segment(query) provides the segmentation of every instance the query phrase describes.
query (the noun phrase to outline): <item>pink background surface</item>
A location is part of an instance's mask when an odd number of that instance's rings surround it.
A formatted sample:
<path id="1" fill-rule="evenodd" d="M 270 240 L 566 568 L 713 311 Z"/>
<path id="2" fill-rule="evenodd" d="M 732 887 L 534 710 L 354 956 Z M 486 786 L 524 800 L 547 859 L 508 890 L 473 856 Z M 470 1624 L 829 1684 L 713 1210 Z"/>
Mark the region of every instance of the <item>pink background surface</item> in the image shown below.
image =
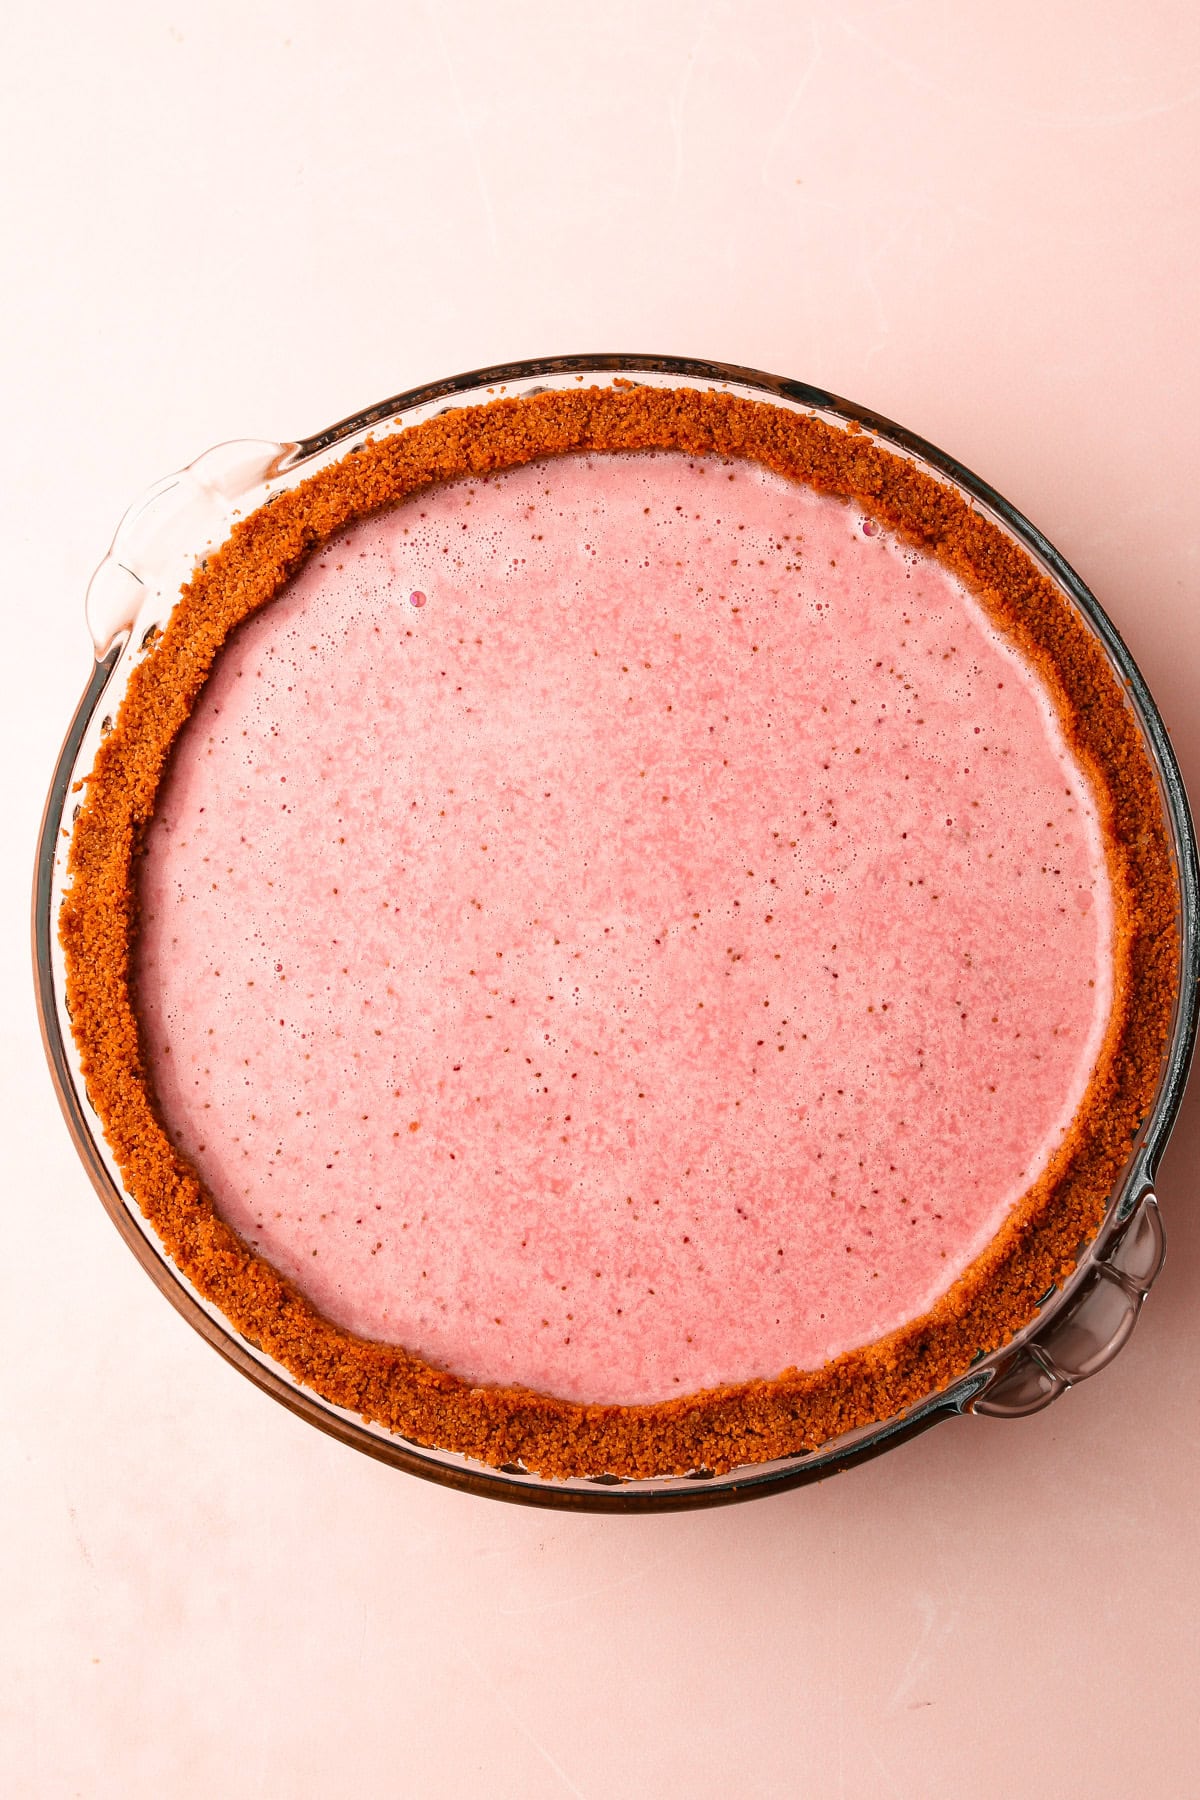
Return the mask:
<path id="1" fill-rule="evenodd" d="M 409 1480 L 337 1447 L 260 1396 L 188 1332 L 139 1271 L 94 1199 L 61 1125 L 36 1041 L 26 951 L 28 873 L 43 788 L 87 667 L 82 590 L 121 510 L 146 484 L 223 436 L 299 434 L 413 382 L 511 356 L 594 348 L 655 349 L 737 360 L 824 384 L 909 424 L 977 469 L 1037 522 L 1090 582 L 1140 660 L 1200 792 L 1200 619 L 1197 583 L 1200 25 L 1190 5 L 679 4 L 310 4 L 37 7 L 19 0 L 0 27 L 4 445 L 7 636 L 0 729 L 8 762 L 0 894 L 6 1234 L 0 1297 L 10 1334 L 0 1401 L 0 1723 L 6 1790 L 20 1796 L 569 1795 L 928 1797 L 1196 1792 L 1199 1564 L 1196 1521 L 1200 1106 L 1189 1100 L 1161 1174 L 1171 1258 L 1131 1344 L 1109 1371 L 1028 1423 L 963 1420 L 826 1485 L 731 1511 L 647 1519 L 578 1519 L 493 1506 Z"/>

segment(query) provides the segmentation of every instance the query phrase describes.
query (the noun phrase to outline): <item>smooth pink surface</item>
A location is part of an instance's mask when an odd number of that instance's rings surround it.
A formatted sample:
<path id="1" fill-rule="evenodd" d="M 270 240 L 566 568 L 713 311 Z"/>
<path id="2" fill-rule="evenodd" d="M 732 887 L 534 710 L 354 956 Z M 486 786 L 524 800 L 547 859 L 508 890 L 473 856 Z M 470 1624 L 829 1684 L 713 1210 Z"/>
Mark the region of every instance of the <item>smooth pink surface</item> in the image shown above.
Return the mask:
<path id="1" fill-rule="evenodd" d="M 645 456 L 568 458 L 434 490 L 337 538 L 224 652 L 177 748 L 141 864 L 137 986 L 150 1063 L 167 1124 L 231 1223 L 342 1326 L 406 1346 L 472 1380 L 522 1384 L 578 1401 L 642 1402 L 822 1363 L 929 1310 L 1047 1164 L 1083 1095 L 1109 1012 L 1110 899 L 1097 818 L 1044 691 L 955 579 L 882 535 L 860 511 L 742 463 Z"/>
<path id="2" fill-rule="evenodd" d="M 1200 364 L 1197 359 L 1200 16 L 1191 4 L 1014 0 L 1007 7 L 892 0 L 473 4 L 317 5 L 314 0 L 43 7 L 17 0 L 0 11 L 4 204 L 5 583 L 2 1024 L 5 1234 L 0 1283 L 10 1349 L 0 1395 L 0 1720 L 6 1789 L 26 1800 L 274 1800 L 277 1795 L 519 1800 L 1013 1800 L 1193 1800 L 1200 1758 L 1200 1407 L 1200 1090 L 1191 1089 L 1158 1180 L 1171 1252 L 1131 1342 L 1111 1368 L 1024 1424 L 964 1419 L 823 1485 L 752 1506 L 647 1520 L 564 1517 L 490 1506 L 406 1479 L 318 1436 L 229 1370 L 166 1307 L 104 1217 L 62 1127 L 38 1045 L 28 971 L 28 869 L 47 778 L 89 665 L 81 596 L 121 511 L 146 485 L 225 436 L 306 433 L 400 388 L 505 357 L 611 346 L 721 356 L 830 386 L 907 423 L 975 468 L 1032 517 L 1097 592 L 1142 666 L 1200 794 Z"/>

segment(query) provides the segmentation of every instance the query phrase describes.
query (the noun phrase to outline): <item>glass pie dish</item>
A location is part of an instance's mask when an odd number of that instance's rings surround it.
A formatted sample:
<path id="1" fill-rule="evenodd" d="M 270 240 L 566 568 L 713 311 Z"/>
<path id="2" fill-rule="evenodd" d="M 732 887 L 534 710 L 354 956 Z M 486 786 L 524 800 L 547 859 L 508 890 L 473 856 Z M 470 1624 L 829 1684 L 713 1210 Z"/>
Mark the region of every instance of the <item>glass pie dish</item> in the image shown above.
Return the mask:
<path id="1" fill-rule="evenodd" d="M 1126 1340 L 1162 1261 L 1164 1242 L 1152 1182 L 1181 1094 L 1196 1025 L 1196 851 L 1186 800 L 1170 744 L 1144 683 L 1118 636 L 1076 576 L 1033 527 L 997 495 L 945 455 L 888 422 L 823 392 L 792 382 L 726 366 L 649 357 L 595 356 L 530 362 L 466 375 L 397 397 L 301 443 L 240 442 L 221 446 L 155 487 L 128 513 L 89 590 L 87 610 L 97 661 L 55 773 L 38 853 L 34 923 L 39 1007 L 52 1073 L 74 1140 L 112 1218 L 155 1281 L 198 1330 L 245 1374 L 309 1421 L 379 1458 L 444 1483 L 518 1501 L 592 1510 L 672 1508 L 734 1500 L 823 1477 L 957 1413 L 1014 1416 L 1036 1410 L 1102 1367 Z M 968 1372 L 889 1419 L 858 1428 L 801 1455 L 733 1469 L 635 1479 L 606 1474 L 547 1480 L 514 1463 L 494 1469 L 370 1424 L 312 1392 L 233 1328 L 170 1260 L 120 1176 L 89 1100 L 67 1014 L 65 968 L 55 926 L 67 887 L 71 832 L 80 809 L 74 797 L 118 711 L 129 675 L 164 623 L 197 562 L 226 539 L 236 522 L 362 447 L 458 407 L 589 384 L 605 386 L 616 378 L 626 385 L 723 392 L 851 428 L 957 493 L 1023 550 L 1084 624 L 1125 694 L 1155 778 L 1170 843 L 1180 954 L 1173 1015 L 1151 1106 L 1138 1129 L 1097 1235 L 1081 1250 L 1070 1278 L 1044 1296 L 1034 1317 L 998 1351 L 978 1357 Z"/>

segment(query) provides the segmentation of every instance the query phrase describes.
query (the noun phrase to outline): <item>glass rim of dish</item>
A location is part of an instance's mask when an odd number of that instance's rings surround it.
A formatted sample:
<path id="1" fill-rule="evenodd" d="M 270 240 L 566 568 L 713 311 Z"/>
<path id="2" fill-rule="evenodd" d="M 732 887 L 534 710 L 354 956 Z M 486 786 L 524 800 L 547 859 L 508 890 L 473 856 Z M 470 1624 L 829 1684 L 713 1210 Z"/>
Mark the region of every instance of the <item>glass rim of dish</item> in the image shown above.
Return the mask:
<path id="1" fill-rule="evenodd" d="M 762 372 L 693 358 L 605 353 L 533 359 L 464 373 L 393 396 L 300 441 L 225 443 L 150 489 L 127 513 L 87 595 L 96 662 L 67 734 L 49 792 L 38 845 L 34 883 L 33 942 L 38 1015 L 54 1085 L 73 1140 L 106 1210 L 156 1285 L 211 1345 L 271 1396 L 330 1435 L 391 1465 L 459 1489 L 522 1503 L 591 1511 L 671 1510 L 736 1501 L 817 1480 L 881 1453 L 943 1419 L 967 1412 L 1011 1417 L 1036 1410 L 1105 1364 L 1125 1342 L 1163 1258 L 1163 1237 L 1152 1187 L 1178 1109 L 1194 1044 L 1200 1000 L 1200 870 L 1187 796 L 1168 734 L 1143 677 L 1111 621 L 1070 565 L 1016 508 L 956 460 L 905 428 L 823 389 Z M 716 389 L 849 427 L 950 485 L 1019 545 L 1083 620 L 1121 684 L 1152 766 L 1169 835 L 1178 910 L 1179 966 L 1174 1008 L 1153 1105 L 1142 1122 L 1097 1234 L 1082 1248 L 1071 1277 L 1047 1294 L 1029 1322 L 998 1350 L 979 1357 L 968 1372 L 894 1417 L 862 1425 L 807 1452 L 714 1475 L 703 1468 L 684 1475 L 542 1477 L 513 1464 L 496 1469 L 457 1453 L 411 1442 L 322 1398 L 245 1338 L 173 1263 L 122 1180 L 88 1099 L 66 1007 L 63 952 L 54 929 L 67 878 L 74 786 L 89 770 L 139 652 L 162 624 L 191 568 L 243 517 L 373 439 L 393 435 L 448 409 L 615 380 L 623 384 Z"/>

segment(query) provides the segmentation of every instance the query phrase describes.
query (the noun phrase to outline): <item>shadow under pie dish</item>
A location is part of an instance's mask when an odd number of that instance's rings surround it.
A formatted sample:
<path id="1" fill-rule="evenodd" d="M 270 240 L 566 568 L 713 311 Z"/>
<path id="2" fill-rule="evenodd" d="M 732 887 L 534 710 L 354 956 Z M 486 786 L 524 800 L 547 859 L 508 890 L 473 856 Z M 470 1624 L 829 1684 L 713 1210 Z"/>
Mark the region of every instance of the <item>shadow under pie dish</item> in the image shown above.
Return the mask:
<path id="1" fill-rule="evenodd" d="M 938 452 L 826 395 L 742 371 L 637 358 L 579 359 L 488 372 L 400 398 L 302 446 L 227 446 L 158 490 L 124 527 L 89 601 L 101 660 L 51 795 L 38 898 L 44 1020 L 67 1114 L 120 1223 L 207 1335 L 279 1397 L 367 1449 L 465 1486 L 570 1504 L 687 1504 L 810 1477 L 963 1406 L 1025 1411 L 1093 1367 L 1127 1333 L 1162 1253 L 1150 1187 L 1192 1044 L 1193 851 L 1186 807 L 1165 735 L 1129 657 L 1077 580 L 1013 510 Z"/>

